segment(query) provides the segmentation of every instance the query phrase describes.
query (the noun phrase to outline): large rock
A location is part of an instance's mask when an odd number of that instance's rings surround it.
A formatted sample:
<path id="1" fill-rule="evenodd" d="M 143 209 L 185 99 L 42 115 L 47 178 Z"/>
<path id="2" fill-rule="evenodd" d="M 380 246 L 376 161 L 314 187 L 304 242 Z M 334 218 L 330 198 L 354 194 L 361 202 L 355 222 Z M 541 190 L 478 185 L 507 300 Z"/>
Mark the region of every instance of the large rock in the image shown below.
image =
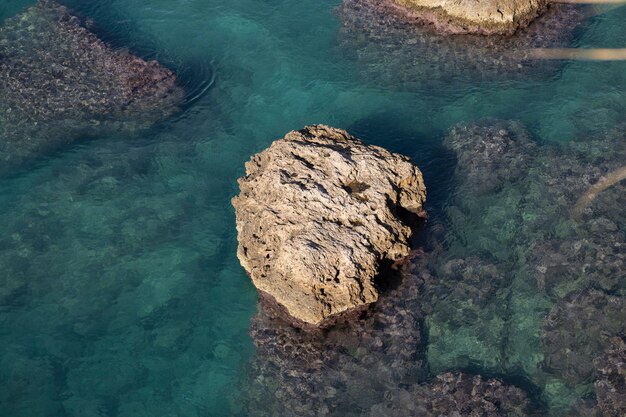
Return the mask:
<path id="1" fill-rule="evenodd" d="M 420 17 L 434 24 L 445 31 L 456 33 L 505 34 L 512 34 L 517 30 L 525 27 L 539 15 L 546 8 L 547 0 L 391 0 L 406 8 Z"/>
<path id="2" fill-rule="evenodd" d="M 88 30 L 83 21 L 69 13 L 68 9 L 51 0 L 42 0 L 20 15 L 7 20 L 0 29 L 0 172 L 85 135 L 95 135 L 109 130 L 122 131 L 133 131 L 165 118 L 178 111 L 185 92 L 177 83 L 173 72 L 154 61 L 148 62 L 124 50 L 116 49 L 104 43 Z"/>
<path id="3" fill-rule="evenodd" d="M 410 227 L 401 218 L 405 214 L 422 215 L 426 193 L 421 171 L 406 157 L 391 153 L 379 147 L 369 146 L 342 130 L 316 124 L 291 132 L 251 159 L 246 165 L 246 176 L 239 180 L 241 193 L 233 199 L 236 215 L 239 244 L 238 257 L 257 288 L 275 299 L 294 318 L 307 324 L 318 325 L 333 316 L 376 301 L 379 295 L 374 280 L 384 262 L 390 263 L 409 254 Z"/>

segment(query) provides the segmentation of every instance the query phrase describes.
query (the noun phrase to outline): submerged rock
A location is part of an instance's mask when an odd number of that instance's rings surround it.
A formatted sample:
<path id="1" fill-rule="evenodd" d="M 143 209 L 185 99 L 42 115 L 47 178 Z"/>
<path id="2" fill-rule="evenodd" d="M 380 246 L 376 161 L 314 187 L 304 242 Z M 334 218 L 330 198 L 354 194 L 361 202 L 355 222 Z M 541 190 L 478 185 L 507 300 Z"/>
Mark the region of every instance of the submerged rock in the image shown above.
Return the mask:
<path id="1" fill-rule="evenodd" d="M 447 373 L 437 376 L 432 383 L 424 385 L 414 385 L 405 389 L 401 388 L 387 394 L 386 401 L 371 408 L 369 417 L 415 417 L 448 416 L 518 417 L 529 415 L 530 409 L 530 403 L 525 392 L 517 387 L 508 385 L 497 379 L 485 379 L 478 375 L 469 375 L 461 373 Z"/>
<path id="2" fill-rule="evenodd" d="M 390 0 L 344 0 L 337 10 L 341 25 L 339 36 L 343 52 L 350 54 L 365 78 L 376 84 L 382 84 L 403 90 L 411 89 L 450 88 L 449 84 L 458 81 L 477 83 L 487 81 L 517 79 L 527 80 L 529 76 L 552 76 L 560 66 L 558 62 L 530 59 L 529 50 L 536 48 L 556 48 L 569 46 L 576 34 L 575 30 L 586 18 L 586 9 L 578 5 L 562 4 L 551 4 L 542 17 L 514 36 L 486 36 L 471 34 L 460 36 L 450 36 L 423 22 L 424 18 L 407 12 Z M 469 4 L 469 1 L 451 2 L 447 4 Z M 529 3 L 540 4 L 543 0 L 537 0 Z M 449 94 L 456 93 L 453 87 Z"/>
<path id="3" fill-rule="evenodd" d="M 498 192 L 502 187 L 525 177 L 530 165 L 537 154 L 538 148 L 523 126 L 517 122 L 485 121 L 480 123 L 456 126 L 444 140 L 444 146 L 454 152 L 458 160 L 456 176 L 460 179 L 460 187 L 478 195 Z"/>
<path id="4" fill-rule="evenodd" d="M 400 384 L 414 384 L 427 379 L 427 368 L 424 357 L 423 318 L 429 308 L 425 295 L 431 276 L 422 269 L 417 275 L 415 266 L 424 260 L 422 253 L 416 253 L 415 260 L 401 269 L 394 277 L 397 281 L 382 293 L 378 302 L 356 319 L 319 332 L 305 332 L 290 325 L 281 318 L 280 313 L 262 307 L 251 321 L 250 332 L 257 351 L 249 369 L 249 381 L 245 388 L 247 395 L 242 416 L 267 417 L 319 417 L 323 416 L 354 417 L 364 416 L 372 405 L 383 401 L 385 392 Z"/>
<path id="5" fill-rule="evenodd" d="M 246 165 L 246 176 L 239 180 L 241 192 L 233 201 L 236 212 L 239 245 L 238 257 L 257 288 L 272 298 L 297 320 L 312 325 L 318 325 L 336 315 L 377 301 L 378 293 L 374 280 L 385 263 L 391 263 L 409 254 L 410 227 L 405 223 L 406 217 L 422 215 L 426 192 L 421 172 L 407 157 L 391 153 L 379 147 L 367 145 L 343 130 L 318 125 L 291 132 L 251 159 Z"/>
<path id="6" fill-rule="evenodd" d="M 428 331 L 428 357 L 430 369 L 435 372 L 457 369 L 520 375 L 539 388 L 550 408 L 566 410 L 580 395 L 591 395 L 594 381 L 593 359 L 602 354 L 610 337 L 624 331 L 620 326 L 626 319 L 623 314 L 626 213 L 623 209 L 626 184 L 616 184 L 599 195 L 577 221 L 569 215 L 579 197 L 602 177 L 623 165 L 625 142 L 622 127 L 584 141 L 557 145 L 537 143 L 519 123 L 485 120 L 478 123 L 458 125 L 443 142 L 446 148 L 453 152 L 458 163 L 454 171 L 455 189 L 445 206 L 442 230 L 433 245 L 436 249 L 427 265 L 433 277 L 432 313 L 425 318 Z M 431 225 L 440 222 L 436 215 L 431 218 Z"/>
<path id="7" fill-rule="evenodd" d="M 547 0 L 428 0 L 392 0 L 397 4 L 406 8 L 408 12 L 432 23 L 440 29 L 447 32 L 458 33 L 503 34 L 512 34 L 519 29 L 527 27 L 534 19 L 542 13 L 547 4 Z"/>
<path id="8" fill-rule="evenodd" d="M 626 339 L 622 333 L 621 337 L 616 337 L 610 340 L 608 349 L 605 351 L 604 355 L 593 361 L 596 368 L 596 377 L 595 386 L 598 405 L 602 413 L 603 417 L 621 417 L 626 416 Z"/>
<path id="9" fill-rule="evenodd" d="M 566 384 L 573 385 L 592 382 L 595 374 L 594 359 L 599 358 L 609 346 L 613 336 L 626 334 L 626 303 L 624 298 L 608 295 L 601 291 L 593 290 L 586 290 L 581 292 L 575 292 L 557 304 L 545 319 L 542 340 L 544 351 L 544 366 L 550 371 L 563 377 Z"/>
<path id="10" fill-rule="evenodd" d="M 552 297 L 558 299 L 564 298 L 573 289 L 590 287 L 626 295 L 626 243 L 624 233 L 619 231 L 614 223 L 606 221 L 605 225 L 610 229 L 598 236 L 589 236 L 581 238 L 573 238 L 561 240 L 551 240 L 538 244 L 532 252 L 529 264 L 536 279 L 538 287 Z"/>
<path id="11" fill-rule="evenodd" d="M 145 61 L 124 50 L 115 49 L 104 43 L 88 30 L 78 18 L 70 14 L 67 8 L 51 0 L 42 0 L 20 15 L 6 20 L 0 30 L 0 171 L 85 135 L 91 135 L 110 130 L 132 131 L 147 126 L 176 112 L 184 94 L 183 89 L 177 85 L 175 75 L 155 61 Z"/>

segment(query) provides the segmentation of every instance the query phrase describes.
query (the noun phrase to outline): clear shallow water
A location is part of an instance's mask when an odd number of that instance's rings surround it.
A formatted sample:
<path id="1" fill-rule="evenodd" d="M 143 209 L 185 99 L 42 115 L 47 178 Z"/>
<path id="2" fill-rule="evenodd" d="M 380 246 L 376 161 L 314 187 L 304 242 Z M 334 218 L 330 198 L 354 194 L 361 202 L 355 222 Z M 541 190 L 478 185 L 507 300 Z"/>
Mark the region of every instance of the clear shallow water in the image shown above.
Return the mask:
<path id="1" fill-rule="evenodd" d="M 584 141 L 624 122 L 626 99 L 625 63 L 568 62 L 549 79 L 475 84 L 457 82 L 408 92 L 370 82 L 337 44 L 338 21 L 333 12 L 339 1 L 304 2 L 264 1 L 67 0 L 63 3 L 96 20 L 98 33 L 107 40 L 187 70 L 190 85 L 215 76 L 213 87 L 178 117 L 136 137 L 108 136 L 93 138 L 65 148 L 12 177 L 0 179 L 0 300 L 0 404 L 6 416 L 224 416 L 234 414 L 245 391 L 243 369 L 254 351 L 247 329 L 256 308 L 256 294 L 235 257 L 236 240 L 233 211 L 228 200 L 237 192 L 236 180 L 249 156 L 292 129 L 313 123 L 324 123 L 347 129 L 364 140 L 411 156 L 425 172 L 432 216 L 436 222 L 452 191 L 449 179 L 455 162 L 441 147 L 442 138 L 455 123 L 488 117 L 521 120 L 539 142 Z M 594 18 L 574 44 L 583 47 L 625 47 L 624 8 Z M 0 5 L 0 18 L 9 17 L 33 2 L 11 0 Z M 433 349 L 431 363 L 451 361 Z"/>

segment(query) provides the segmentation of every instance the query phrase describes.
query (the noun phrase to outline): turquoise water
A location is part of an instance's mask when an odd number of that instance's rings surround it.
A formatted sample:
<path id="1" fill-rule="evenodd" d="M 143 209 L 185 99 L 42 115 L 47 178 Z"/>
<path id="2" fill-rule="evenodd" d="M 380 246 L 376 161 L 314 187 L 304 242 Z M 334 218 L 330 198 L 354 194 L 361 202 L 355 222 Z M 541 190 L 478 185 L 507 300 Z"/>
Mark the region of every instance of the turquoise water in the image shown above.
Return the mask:
<path id="1" fill-rule="evenodd" d="M 566 62 L 547 77 L 475 83 L 461 81 L 404 89 L 370 80 L 338 42 L 340 23 L 334 11 L 340 0 L 310 2 L 230 0 L 69 0 L 62 2 L 80 14 L 96 20 L 96 32 L 111 43 L 160 60 L 186 74 L 190 88 L 213 80 L 210 89 L 187 107 L 182 114 L 137 136 L 105 135 L 68 146 L 0 182 L 0 407 L 2 416 L 225 416 L 237 413 L 246 389 L 245 365 L 255 352 L 247 328 L 256 308 L 256 293 L 236 259 L 236 235 L 230 198 L 237 193 L 236 180 L 248 158 L 290 130 L 317 122 L 344 128 L 366 141 L 411 156 L 425 172 L 432 219 L 443 222 L 446 203 L 454 191 L 449 180 L 455 161 L 441 148 L 442 139 L 455 124 L 490 117 L 519 120 L 540 144 L 586 141 L 626 122 L 626 62 Z M 626 47 L 626 7 L 592 17 L 571 45 L 583 47 Z M 574 397 L 553 380 L 544 394 L 556 412 Z M 34 1 L 6 0 L 0 7 L 0 19 L 12 16 Z M 433 344 L 430 361 L 433 368 L 448 368 L 455 362 Z M 551 307 L 549 300 L 527 302 L 543 314 Z M 535 312 L 519 319 L 520 326 L 536 326 Z M 493 227 L 486 221 L 475 226 L 477 236 Z M 523 347 L 512 355 L 524 355 Z M 562 402 L 553 398 L 568 395 Z"/>

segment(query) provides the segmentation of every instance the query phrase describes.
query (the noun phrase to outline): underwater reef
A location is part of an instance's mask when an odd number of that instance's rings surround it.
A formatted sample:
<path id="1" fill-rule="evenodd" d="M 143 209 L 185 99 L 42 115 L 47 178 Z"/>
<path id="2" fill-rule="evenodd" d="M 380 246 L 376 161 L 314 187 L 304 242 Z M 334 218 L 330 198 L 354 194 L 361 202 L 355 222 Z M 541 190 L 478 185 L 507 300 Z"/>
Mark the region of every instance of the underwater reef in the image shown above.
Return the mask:
<path id="1" fill-rule="evenodd" d="M 265 150 L 255 155 L 246 164 L 246 175 L 239 179 L 240 194 L 231 201 L 235 208 L 239 245 L 237 255 L 258 290 L 285 308 L 287 314 L 307 325 L 321 325 L 341 313 L 346 313 L 376 301 L 379 295 L 374 280 L 385 263 L 389 264 L 409 254 L 409 240 L 413 231 L 406 222 L 424 215 L 426 189 L 421 172 L 407 157 L 392 153 L 380 147 L 367 145 L 345 131 L 322 125 L 314 125 L 289 133 L 282 139 L 276 140 Z"/>
<path id="2" fill-rule="evenodd" d="M 462 408 L 495 415 L 559 415 L 581 407 L 604 416 L 619 415 L 624 397 L 623 351 L 619 342 L 626 332 L 626 308 L 623 282 L 626 215 L 623 211 L 626 185 L 619 182 L 599 195 L 584 209 L 579 219 L 572 211 L 581 194 L 621 165 L 626 155 L 624 131 L 618 127 L 592 140 L 556 145 L 539 143 L 517 122 L 485 120 L 478 123 L 462 124 L 452 129 L 443 144 L 457 159 L 454 177 L 455 190 L 444 209 L 444 216 L 425 229 L 428 237 L 424 250 L 416 250 L 402 265 L 376 303 L 352 321 L 313 335 L 290 326 L 269 308 L 260 308 L 250 327 L 257 351 L 249 369 L 250 397 L 245 409 L 260 416 L 280 415 L 291 416 L 321 415 L 338 416 L 383 415 L 426 415 L 430 412 L 453 413 Z M 459 391 L 459 403 L 446 405 L 438 394 Z M 467 393 L 471 378 L 476 378 L 476 398 Z M 444 385 L 442 378 L 447 381 L 459 379 L 461 386 Z M 276 402 L 268 402 L 269 390 L 276 393 Z M 512 402 L 494 400 L 494 393 Z"/>
<path id="3" fill-rule="evenodd" d="M 560 67 L 558 63 L 542 60 L 531 59 L 530 50 L 534 48 L 552 48 L 565 47 L 575 38 L 577 29 L 585 21 L 587 12 L 583 6 L 567 4 L 551 4 L 542 17 L 523 30 L 519 30 L 514 36 L 501 35 L 485 36 L 475 34 L 459 35 L 449 35 L 438 30 L 434 26 L 423 24 L 418 16 L 408 15 L 388 0 L 344 0 L 336 11 L 341 23 L 339 38 L 342 51 L 350 56 L 358 65 L 363 77 L 373 83 L 400 89 L 419 89 L 427 86 L 441 87 L 447 82 L 465 80 L 474 83 L 485 81 L 519 79 L 550 76 Z M 457 4 L 470 2 L 449 2 Z"/>
<path id="4" fill-rule="evenodd" d="M 100 134 L 111 130 L 129 132 L 144 128 L 177 112 L 185 91 L 177 85 L 175 74 L 155 61 L 146 61 L 125 50 L 116 49 L 104 43 L 88 30 L 88 23 L 71 14 L 67 8 L 51 0 L 42 0 L 19 15 L 6 20 L 0 30 L 0 173 L 84 136 Z"/>

